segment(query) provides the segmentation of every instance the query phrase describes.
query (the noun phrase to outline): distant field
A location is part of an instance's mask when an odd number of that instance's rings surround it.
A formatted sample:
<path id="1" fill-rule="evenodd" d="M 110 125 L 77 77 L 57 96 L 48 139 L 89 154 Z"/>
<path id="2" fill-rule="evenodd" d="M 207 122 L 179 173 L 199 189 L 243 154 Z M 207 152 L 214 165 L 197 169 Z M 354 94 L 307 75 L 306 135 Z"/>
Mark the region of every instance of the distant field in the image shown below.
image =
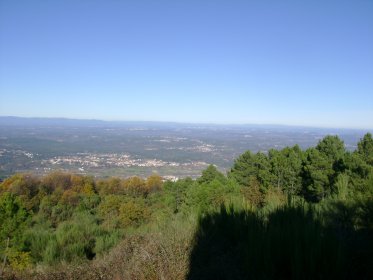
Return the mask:
<path id="1" fill-rule="evenodd" d="M 209 164 L 215 164 L 220 170 L 224 171 L 232 165 L 233 159 L 246 150 L 266 152 L 270 149 L 279 149 L 297 144 L 304 148 L 316 145 L 321 138 L 328 134 L 337 134 L 343 139 L 348 150 L 354 150 L 356 142 L 368 131 L 341 129 L 309 128 L 281 126 L 237 125 L 211 125 L 143 122 L 112 122 L 57 119 L 35 119 L 4 117 L 0 117 L 0 176 L 5 177 L 16 172 L 31 172 L 41 174 L 54 170 L 63 170 L 102 177 L 107 176 L 115 176 L 126 177 L 134 175 L 145 176 L 155 172 L 163 176 L 172 176 L 176 177 L 197 176 Z"/>

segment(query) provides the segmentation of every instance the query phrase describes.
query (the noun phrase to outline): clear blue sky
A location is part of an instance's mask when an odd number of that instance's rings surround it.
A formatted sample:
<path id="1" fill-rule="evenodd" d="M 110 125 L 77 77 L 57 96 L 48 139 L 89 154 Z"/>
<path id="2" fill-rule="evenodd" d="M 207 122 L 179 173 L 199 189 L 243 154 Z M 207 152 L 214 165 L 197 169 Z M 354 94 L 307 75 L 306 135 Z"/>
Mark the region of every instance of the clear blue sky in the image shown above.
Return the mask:
<path id="1" fill-rule="evenodd" d="M 305 1 L 233 1 L 200 1 L 114 0 L 33 1 L 0 0 L 0 115 L 47 117 L 90 118 L 110 120 L 144 120 L 189 122 L 283 124 L 340 127 L 373 128 L 373 0 Z"/>

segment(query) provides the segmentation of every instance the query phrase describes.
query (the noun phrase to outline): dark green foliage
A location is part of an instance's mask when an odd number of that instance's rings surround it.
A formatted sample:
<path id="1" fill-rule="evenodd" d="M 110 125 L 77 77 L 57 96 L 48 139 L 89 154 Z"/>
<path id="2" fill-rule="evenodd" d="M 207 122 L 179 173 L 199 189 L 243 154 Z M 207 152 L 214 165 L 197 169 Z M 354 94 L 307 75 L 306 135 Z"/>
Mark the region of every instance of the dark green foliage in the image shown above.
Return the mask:
<path id="1" fill-rule="evenodd" d="M 12 193 L 6 192 L 0 195 L 0 254 L 3 254 L 6 248 L 6 244 L 9 237 L 9 246 L 15 250 L 19 251 L 24 249 L 24 238 L 23 233 L 27 226 L 29 218 L 29 214 L 18 197 Z"/>
<path id="2" fill-rule="evenodd" d="M 220 172 L 217 169 L 214 165 L 208 165 L 210 166 L 206 169 L 202 171 L 202 175 L 201 177 L 197 179 L 197 181 L 199 184 L 210 183 L 215 180 L 216 180 L 224 184 L 225 182 L 226 184 L 226 179 L 224 175 Z"/>
<path id="3" fill-rule="evenodd" d="M 331 189 L 330 178 L 335 174 L 332 168 L 332 164 L 327 157 L 316 149 L 311 148 L 306 151 L 306 158 L 303 164 L 303 171 L 302 175 L 304 190 L 304 194 L 306 198 L 312 201 L 319 201 L 327 196 L 331 194 Z"/>
<path id="4" fill-rule="evenodd" d="M 319 142 L 315 148 L 310 148 L 304 152 L 297 146 L 280 150 L 269 150 L 268 156 L 262 153 L 252 154 L 249 150 L 236 159 L 234 164 L 227 177 L 234 179 L 237 183 L 243 187 L 250 187 L 252 180 L 258 180 L 261 192 L 265 193 L 269 188 L 274 187 L 280 189 L 289 196 L 301 195 L 309 201 L 317 202 L 330 196 L 337 192 L 338 187 L 341 183 L 341 174 L 345 174 L 344 181 L 347 188 L 347 193 L 354 194 L 373 193 L 373 172 L 370 158 L 373 156 L 373 141 L 371 134 L 367 133 L 359 143 L 357 151 L 352 153 L 345 150 L 344 143 L 340 140 L 338 136 L 327 136 Z"/>
<path id="5" fill-rule="evenodd" d="M 291 148 L 286 148 L 280 151 L 274 150 L 269 150 L 269 157 L 271 165 L 272 181 L 271 185 L 278 188 L 283 190 L 286 193 L 292 195 L 299 195 L 301 188 L 301 184 L 302 184 L 300 175 L 302 168 L 302 152 L 298 146 L 295 146 Z"/>
<path id="6" fill-rule="evenodd" d="M 176 182 L 171 182 L 169 181 L 164 184 L 164 190 L 165 204 L 172 209 L 171 211 L 176 214 L 176 213 L 180 212 L 181 209 L 185 202 L 187 198 L 187 189 L 191 186 L 193 185 L 194 181 L 190 178 L 186 178 L 184 179 L 179 180 Z"/>
<path id="7" fill-rule="evenodd" d="M 8 263 L 13 269 L 20 270 L 27 268 L 30 264 L 30 260 L 29 253 L 26 251 L 24 230 L 26 230 L 29 223 L 29 214 L 18 197 L 11 193 L 7 192 L 0 194 L 0 258 L 2 262 L 1 266 Z M 0 275 L 2 272 L 2 267 L 0 267 Z"/>
<path id="8" fill-rule="evenodd" d="M 316 147 L 317 150 L 331 161 L 336 161 L 344 156 L 345 152 L 345 149 L 343 141 L 337 136 L 332 136 L 330 135 L 325 137 L 320 141 Z"/>
<path id="9" fill-rule="evenodd" d="M 349 243 L 339 235 L 337 228 L 330 227 L 324 222 L 321 213 L 312 207 L 305 205 L 281 207 L 266 215 L 245 210 L 237 211 L 223 207 L 219 212 L 206 215 L 200 219 L 198 227 L 194 240 L 194 246 L 191 256 L 190 271 L 187 279 L 343 279 L 348 279 L 359 276 L 365 279 L 372 275 L 372 269 L 366 265 L 370 262 L 363 262 L 365 266 L 360 265 L 358 268 L 350 264 L 352 256 L 357 259 L 364 257 L 372 257 L 372 253 L 367 250 L 362 251 L 354 246 L 363 240 L 371 247 L 372 239 L 356 231 L 350 232 Z M 341 213 L 331 212 L 335 219 Z"/>
<path id="10" fill-rule="evenodd" d="M 372 178 L 373 172 L 373 168 L 366 163 L 358 153 L 346 153 L 343 164 L 344 166 L 344 171 L 349 177 L 349 188 L 352 193 L 356 193 L 363 194 L 368 193 L 373 194 L 373 183 Z"/>
<path id="11" fill-rule="evenodd" d="M 271 169 L 270 162 L 268 156 L 263 153 L 257 153 L 255 157 L 254 158 L 254 165 L 256 169 L 256 176 L 261 185 L 262 185 L 267 188 L 271 185 L 271 183 L 273 176 L 270 169 Z"/>
<path id="12" fill-rule="evenodd" d="M 248 186 L 252 177 L 256 177 L 260 184 L 265 187 L 269 186 L 272 179 L 273 175 L 270 171 L 271 167 L 268 157 L 263 153 L 252 154 L 249 150 L 243 154 L 237 159 L 235 161 L 234 165 L 229 173 L 229 177 L 234 179 L 242 186 Z"/>
<path id="13" fill-rule="evenodd" d="M 370 165 L 373 165 L 373 141 L 372 134 L 368 133 L 364 135 L 364 136 L 360 141 L 358 144 L 358 146 L 357 153 L 361 155 L 364 161 Z"/>
<path id="14" fill-rule="evenodd" d="M 255 176 L 256 176 L 256 170 L 254 166 L 254 159 L 253 161 L 254 155 L 250 152 L 252 151 L 247 151 L 241 155 L 236 159 L 232 168 L 229 174 L 229 177 L 233 178 L 242 186 L 246 186 L 248 185 L 250 181 L 250 177 Z"/>

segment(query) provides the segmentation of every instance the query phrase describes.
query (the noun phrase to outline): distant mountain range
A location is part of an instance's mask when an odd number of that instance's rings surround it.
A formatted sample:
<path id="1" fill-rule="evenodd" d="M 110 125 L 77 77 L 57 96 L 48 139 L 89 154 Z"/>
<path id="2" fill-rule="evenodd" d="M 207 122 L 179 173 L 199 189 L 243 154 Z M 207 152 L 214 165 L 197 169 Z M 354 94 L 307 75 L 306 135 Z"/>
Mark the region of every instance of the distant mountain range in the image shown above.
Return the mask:
<path id="1" fill-rule="evenodd" d="M 369 129 L 335 128 L 300 126 L 273 124 L 229 124 L 207 123 L 193 123 L 171 122 L 149 121 L 111 121 L 95 119 L 83 119 L 61 118 L 26 117 L 8 116 L 0 116 L 0 126 L 51 126 L 82 127 L 139 127 L 137 126 L 146 127 L 164 127 L 173 128 L 178 127 L 201 128 L 205 127 L 210 128 L 224 128 L 237 129 L 241 128 L 244 129 L 251 128 L 283 130 L 293 130 L 330 131 L 330 133 L 337 134 L 340 132 L 353 131 L 365 131 L 363 132 L 372 131 Z"/>

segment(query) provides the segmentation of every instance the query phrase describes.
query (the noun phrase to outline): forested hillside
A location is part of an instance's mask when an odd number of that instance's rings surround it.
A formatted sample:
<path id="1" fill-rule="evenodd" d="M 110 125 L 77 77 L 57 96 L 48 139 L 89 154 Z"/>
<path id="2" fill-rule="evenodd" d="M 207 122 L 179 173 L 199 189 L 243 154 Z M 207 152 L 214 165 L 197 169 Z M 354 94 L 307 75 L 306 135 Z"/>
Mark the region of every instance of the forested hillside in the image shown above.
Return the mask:
<path id="1" fill-rule="evenodd" d="M 246 152 L 238 157 L 228 173 L 223 175 L 212 164 L 195 180 L 187 178 L 173 182 L 164 180 L 155 174 L 145 179 L 139 177 L 98 179 L 92 177 L 56 172 L 40 177 L 29 174 L 16 174 L 0 183 L 0 241 L 1 273 L 5 278 L 14 279 L 240 279 L 312 279 L 349 278 L 373 279 L 373 142 L 372 135 L 368 133 L 359 142 L 355 151 L 348 152 L 338 136 L 326 136 L 314 147 L 302 151 L 298 145 L 262 153 Z"/>

